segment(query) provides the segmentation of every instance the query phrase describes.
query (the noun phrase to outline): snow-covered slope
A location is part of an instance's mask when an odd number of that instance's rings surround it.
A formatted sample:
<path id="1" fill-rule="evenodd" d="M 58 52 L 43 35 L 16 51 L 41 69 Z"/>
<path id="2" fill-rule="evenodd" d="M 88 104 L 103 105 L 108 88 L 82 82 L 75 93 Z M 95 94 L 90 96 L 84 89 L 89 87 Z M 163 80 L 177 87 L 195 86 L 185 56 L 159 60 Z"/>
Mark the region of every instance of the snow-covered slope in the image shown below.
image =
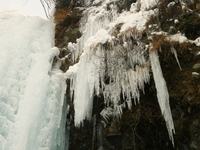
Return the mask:
<path id="1" fill-rule="evenodd" d="M 49 150 L 64 149 L 64 131 L 63 131 L 65 124 L 64 118 L 62 118 L 62 112 L 65 89 L 66 89 L 64 80 L 60 74 L 59 69 L 52 69 L 53 58 L 59 54 L 58 48 L 54 48 L 54 24 L 47 20 L 44 20 L 35 16 L 27 16 L 15 11 L 5 11 L 0 13 L 0 150 Z M 56 134 L 61 133 L 59 136 Z"/>

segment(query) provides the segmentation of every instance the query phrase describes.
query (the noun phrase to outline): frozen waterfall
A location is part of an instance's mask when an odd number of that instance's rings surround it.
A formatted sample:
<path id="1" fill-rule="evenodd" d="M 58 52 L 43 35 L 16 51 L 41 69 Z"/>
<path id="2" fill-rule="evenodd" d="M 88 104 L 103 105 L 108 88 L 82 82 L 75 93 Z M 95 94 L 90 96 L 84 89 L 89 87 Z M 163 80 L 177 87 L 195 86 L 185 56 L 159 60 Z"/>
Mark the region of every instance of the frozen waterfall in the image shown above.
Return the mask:
<path id="1" fill-rule="evenodd" d="M 15 11 L 5 11 L 0 13 L 0 118 L 0 150 L 63 150 L 68 149 L 65 126 L 66 124 L 67 108 L 65 103 L 66 79 L 70 79 L 70 93 L 73 100 L 74 114 L 74 124 L 80 127 L 85 119 L 91 120 L 92 114 L 94 96 L 102 96 L 104 103 L 104 108 L 100 114 L 105 120 L 110 117 L 115 119 L 121 116 L 125 107 L 132 110 L 132 105 L 140 103 L 140 93 L 145 91 L 144 87 L 150 80 L 152 71 L 157 90 L 157 96 L 161 111 L 166 123 L 170 138 L 173 144 L 174 127 L 169 102 L 169 97 L 165 81 L 163 77 L 157 53 L 148 51 L 150 46 L 145 44 L 143 37 L 146 28 L 146 24 L 149 19 L 157 14 L 157 9 L 152 9 L 157 4 L 155 0 L 139 0 L 131 5 L 130 11 L 123 10 L 120 14 L 115 2 L 119 0 L 113 0 L 113 3 L 108 0 L 96 0 L 94 1 L 84 0 L 85 7 L 80 21 L 79 31 L 83 34 L 75 43 L 69 42 L 66 48 L 69 52 L 70 58 L 74 64 L 64 74 L 60 69 L 60 61 L 58 48 L 54 47 L 54 24 L 49 20 L 45 20 L 35 16 L 28 16 Z M 54 62 L 56 56 L 58 61 Z"/>
<path id="2" fill-rule="evenodd" d="M 48 20 L 45 20 L 35 16 L 27 16 L 15 11 L 4 11 L 0 13 L 0 92 L 0 150 L 65 150 L 65 120 L 66 108 L 63 110 L 64 96 L 66 87 L 64 79 L 61 72 L 56 68 L 52 68 L 53 58 L 59 54 L 59 50 L 54 47 L 54 24 Z"/>

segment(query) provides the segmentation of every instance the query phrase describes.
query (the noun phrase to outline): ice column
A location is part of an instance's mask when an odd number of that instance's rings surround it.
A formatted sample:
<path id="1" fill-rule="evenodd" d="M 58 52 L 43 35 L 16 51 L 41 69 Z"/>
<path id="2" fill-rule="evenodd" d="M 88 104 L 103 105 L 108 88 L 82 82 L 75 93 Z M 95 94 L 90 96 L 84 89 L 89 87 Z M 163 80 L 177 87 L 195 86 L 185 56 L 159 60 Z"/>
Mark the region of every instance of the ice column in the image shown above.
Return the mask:
<path id="1" fill-rule="evenodd" d="M 165 80 L 163 77 L 163 76 L 160 64 L 159 59 L 157 52 L 158 51 L 151 51 L 150 54 L 150 58 L 153 75 L 153 76 L 155 83 L 157 91 L 157 96 L 160 108 L 163 116 L 166 122 L 167 130 L 168 128 L 169 137 L 173 144 L 174 146 L 173 133 L 175 133 L 173 121 L 171 112 L 169 102 L 169 96 L 168 91 Z"/>

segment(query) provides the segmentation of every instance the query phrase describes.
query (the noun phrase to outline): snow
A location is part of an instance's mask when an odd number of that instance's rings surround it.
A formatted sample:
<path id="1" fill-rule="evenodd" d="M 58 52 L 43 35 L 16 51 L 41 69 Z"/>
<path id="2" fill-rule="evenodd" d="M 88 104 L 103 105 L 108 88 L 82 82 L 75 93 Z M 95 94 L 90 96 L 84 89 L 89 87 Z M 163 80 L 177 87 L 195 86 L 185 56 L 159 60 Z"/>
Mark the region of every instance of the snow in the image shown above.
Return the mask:
<path id="1" fill-rule="evenodd" d="M 155 35 L 162 35 L 166 37 L 166 40 L 173 42 L 177 42 L 181 43 L 188 42 L 193 42 L 190 40 L 188 40 L 186 36 L 180 32 L 177 33 L 173 35 L 168 35 L 168 33 L 166 32 L 161 31 L 159 32 L 153 32 L 150 34 Z"/>
<path id="2" fill-rule="evenodd" d="M 174 2 L 170 2 L 167 6 L 168 8 L 172 8 L 176 3 Z"/>
<path id="3" fill-rule="evenodd" d="M 153 8 L 157 5 L 158 5 L 158 1 L 156 0 L 138 0 L 136 4 L 140 9 L 142 11 L 149 10 Z"/>
<path id="4" fill-rule="evenodd" d="M 103 0 L 94 0 L 93 3 L 95 5 L 101 2 Z"/>
<path id="5" fill-rule="evenodd" d="M 179 22 L 176 18 L 174 21 L 175 24 L 179 23 Z"/>
<path id="6" fill-rule="evenodd" d="M 122 24 L 122 26 L 120 30 L 121 33 L 125 32 L 130 29 L 136 28 L 139 32 L 142 32 L 145 28 L 146 23 L 149 18 L 157 12 L 157 10 L 147 10 L 149 11 L 144 10 L 137 12 L 132 10 L 136 10 L 138 6 L 135 4 L 136 5 L 131 4 L 131 10 L 133 11 L 125 11 L 119 14 L 117 9 L 115 5 L 111 4 L 112 3 L 108 0 L 104 0 L 100 6 L 90 7 L 88 7 L 85 11 L 80 23 L 81 24 L 80 29 L 83 35 L 80 39 L 78 39 L 76 43 L 72 43 L 68 44 L 69 50 L 73 51 L 72 56 L 74 63 L 83 52 L 85 48 L 86 51 L 88 49 L 84 47 L 87 42 L 87 47 L 94 45 L 94 41 L 96 43 L 105 43 L 106 40 L 110 40 L 112 37 L 108 34 L 112 34 L 113 29 L 116 25 L 121 24 Z M 148 7 L 148 8 L 153 7 L 155 4 L 155 0 L 150 0 L 152 1 L 144 1 L 144 5 L 142 0 L 142 2 L 141 8 L 149 6 Z M 95 1 L 94 3 L 99 3 L 99 1 Z M 111 10 L 107 10 L 108 7 Z"/>
<path id="7" fill-rule="evenodd" d="M 192 72 L 192 75 L 198 75 L 200 74 L 196 72 Z"/>
<path id="8" fill-rule="evenodd" d="M 169 96 L 165 80 L 164 80 L 160 64 L 158 56 L 157 51 L 151 51 L 150 54 L 150 59 L 153 75 L 153 76 L 155 83 L 157 91 L 157 96 L 160 108 L 163 116 L 166 122 L 167 130 L 168 128 L 169 137 L 173 144 L 174 145 L 173 133 L 175 133 L 175 131 L 172 116 L 169 103 Z"/>
<path id="9" fill-rule="evenodd" d="M 25 15 L 17 11 L 4 11 L 0 13 L 0 63 L 1 61 L 0 70 L 0 137 L 0 150 L 43 150 L 50 149 L 55 150 L 58 148 L 64 148 L 65 135 L 63 130 L 65 126 L 63 115 L 62 113 L 65 89 L 66 89 L 65 80 L 58 68 L 51 69 L 53 60 L 53 58 L 59 54 L 59 50 L 54 47 L 54 24 L 51 22 L 37 17 Z M 64 134 L 57 135 L 61 130 Z"/>
<path id="10" fill-rule="evenodd" d="M 155 35 L 162 35 L 166 37 L 166 40 L 173 42 L 177 42 L 181 43 L 188 42 L 193 42 L 198 43 L 197 40 L 198 42 L 198 38 L 196 41 L 192 41 L 188 39 L 187 38 L 185 35 L 178 31 L 178 33 L 172 35 L 168 35 L 168 33 L 163 31 L 159 31 L 161 32 L 153 32 L 150 34 Z"/>
<path id="11" fill-rule="evenodd" d="M 96 36 L 91 36 L 88 40 L 86 44 L 86 47 L 89 46 L 87 47 L 92 46 L 94 45 L 94 46 L 98 43 L 105 43 L 105 42 L 110 40 L 111 38 L 112 40 L 111 35 L 109 35 L 107 31 L 105 29 L 101 29 L 99 30 L 98 30 L 96 34 L 94 35 Z"/>
<path id="12" fill-rule="evenodd" d="M 195 46 L 200 46 L 200 37 L 199 37 L 195 40 L 194 39 L 194 43 L 197 45 Z"/>
<path id="13" fill-rule="evenodd" d="M 92 116 L 93 98 L 94 95 L 101 96 L 103 95 L 105 107 L 101 112 L 101 116 L 106 120 L 120 117 L 125 107 L 132 108 L 132 102 L 137 105 L 140 100 L 140 92 L 144 90 L 144 86 L 150 81 L 150 63 L 147 51 L 148 47 L 142 41 L 142 33 L 146 28 L 146 24 L 150 17 L 156 15 L 158 10 L 156 8 L 157 4 L 157 0 L 139 0 L 131 5 L 130 11 L 123 10 L 122 13 L 118 13 L 116 6 L 108 0 L 101 1 L 95 0 L 93 4 L 100 4 L 97 6 L 91 6 L 86 8 L 80 22 L 80 29 L 82 36 L 74 43 L 68 43 L 68 49 L 71 53 L 72 59 L 76 64 L 70 67 L 68 71 L 64 75 L 66 79 L 71 79 L 71 93 L 74 93 L 75 125 L 80 126 L 85 119 L 91 120 Z M 156 52 L 150 55 L 151 64 L 158 93 L 158 100 L 163 115 L 165 119 L 170 138 L 173 143 L 173 135 L 174 127 L 169 104 L 169 97 L 165 81 L 163 77 Z M 183 35 L 178 34 L 167 38 L 170 40 L 187 41 Z M 180 67 L 175 49 L 172 50 Z"/>
<path id="14" fill-rule="evenodd" d="M 167 38 L 171 41 L 176 41 L 182 43 L 190 41 L 186 38 L 188 37 L 184 37 L 186 36 L 181 33 L 179 31 L 177 34 L 171 35 Z"/>
<path id="15" fill-rule="evenodd" d="M 138 31 L 142 31 L 146 28 L 145 26 L 147 21 L 150 17 L 151 16 L 155 14 L 155 11 L 153 10 L 149 10 L 151 11 L 140 11 L 137 13 L 125 12 L 121 14 L 120 15 L 112 24 L 116 25 L 117 24 L 123 23 L 122 27 L 121 28 L 120 32 L 124 32 L 129 29 L 135 27 Z"/>

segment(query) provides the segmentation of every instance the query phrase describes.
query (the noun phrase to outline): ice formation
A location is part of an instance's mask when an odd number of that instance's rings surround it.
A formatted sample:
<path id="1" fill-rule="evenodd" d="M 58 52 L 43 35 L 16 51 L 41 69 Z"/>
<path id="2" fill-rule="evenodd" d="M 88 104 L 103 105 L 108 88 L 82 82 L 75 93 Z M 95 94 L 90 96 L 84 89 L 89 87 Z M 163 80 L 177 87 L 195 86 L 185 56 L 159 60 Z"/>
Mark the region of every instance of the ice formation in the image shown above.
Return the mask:
<path id="1" fill-rule="evenodd" d="M 58 68 L 59 64 L 52 68 L 53 58 L 58 56 L 59 50 L 54 47 L 54 35 L 53 30 L 54 26 L 52 22 L 35 17 L 27 16 L 14 11 L 6 11 L 0 13 L 0 64 L 0 129 L 0 149 L 5 150 L 56 150 L 65 148 L 65 133 L 64 129 L 66 121 L 66 114 L 67 108 L 63 108 L 65 89 L 66 89 L 65 80 L 67 78 L 71 79 L 71 94 L 74 94 L 75 122 L 77 126 L 81 125 L 84 119 L 91 119 L 93 102 L 93 95 L 103 95 L 105 107 L 100 114 L 107 120 L 110 116 L 116 118 L 122 114 L 122 109 L 126 106 L 131 110 L 132 102 L 139 103 L 140 97 L 140 91 L 144 91 L 144 87 L 150 78 L 149 70 L 152 69 L 157 91 L 157 95 L 159 104 L 166 123 L 170 138 L 173 143 L 173 135 L 174 127 L 169 104 L 169 97 L 165 81 L 162 74 L 157 53 L 155 52 L 148 53 L 148 47 L 142 41 L 142 34 L 145 29 L 145 25 L 147 21 L 151 16 L 156 14 L 157 10 L 153 9 L 157 4 L 157 0 L 139 0 L 131 5 L 130 11 L 123 10 L 123 13 L 118 13 L 118 9 L 114 4 L 119 0 L 102 0 L 104 1 L 96 0 L 90 6 L 85 9 L 81 21 L 80 30 L 82 34 L 81 38 L 75 43 L 69 43 L 68 48 L 71 53 L 72 59 L 76 64 L 70 67 L 68 71 L 63 75 Z M 92 1 L 84 0 L 84 5 L 89 5 Z M 172 50 L 178 62 L 176 52 L 173 48 Z M 184 41 L 183 36 L 178 36 Z"/>
<path id="2" fill-rule="evenodd" d="M 138 0 L 137 3 L 138 7 L 140 7 L 140 10 L 147 10 L 151 9 L 157 5 L 159 1 L 160 0 Z"/>
<path id="3" fill-rule="evenodd" d="M 169 103 L 169 96 L 167 88 L 166 83 L 163 77 L 161 68 L 157 52 L 155 51 L 151 51 L 150 54 L 150 58 L 151 66 L 153 74 L 153 76 L 155 83 L 157 91 L 157 96 L 159 104 L 161 111 L 162 114 L 166 122 L 167 130 L 168 128 L 169 137 L 174 145 L 173 134 L 174 132 L 175 134 L 174 126 L 173 122 L 170 108 Z"/>
<path id="4" fill-rule="evenodd" d="M 172 44 L 171 49 L 171 50 L 174 55 L 180 69 L 181 70 L 182 70 L 181 66 L 179 62 L 176 50 Z"/>
<path id="5" fill-rule="evenodd" d="M 157 0 L 146 1 L 148 0 L 141 0 L 131 5 L 130 11 L 124 11 L 120 14 L 115 4 L 116 0 L 111 2 L 107 0 L 104 0 L 100 5 L 90 6 L 84 11 L 80 28 L 83 36 L 74 43 L 69 43 L 68 48 L 71 53 L 73 61 L 78 63 L 73 66 L 65 73 L 65 77 L 71 79 L 71 89 L 74 93 L 75 125 L 80 126 L 84 119 L 91 119 L 92 112 L 93 98 L 94 95 L 103 95 L 104 101 L 106 107 L 102 110 L 101 114 L 106 120 L 111 116 L 115 118 L 120 117 L 122 110 L 126 105 L 131 110 L 132 104 L 132 100 L 135 104 L 139 103 L 140 96 L 139 91 L 144 89 L 145 84 L 149 81 L 150 77 L 149 72 L 150 68 L 148 48 L 142 41 L 142 33 L 145 29 L 145 25 L 147 21 L 152 15 L 156 15 L 158 9 L 153 9 L 157 4 Z M 174 128 L 169 103 L 169 99 L 166 85 L 161 70 L 156 62 L 158 61 L 155 53 L 150 54 L 151 60 L 152 70 L 154 73 L 154 77 L 158 90 L 158 99 L 163 116 L 164 116 L 169 133 L 170 138 L 173 142 L 173 132 Z M 93 4 L 97 4 L 101 1 L 96 0 Z M 159 81 L 162 85 L 157 85 Z M 164 97 L 161 96 L 163 93 Z"/>
<path id="6" fill-rule="evenodd" d="M 15 11 L 4 11 L 0 13 L 0 92 L 0 150 L 51 150 L 64 149 L 65 141 L 65 115 L 66 113 L 63 109 L 64 94 L 66 88 L 65 81 L 60 70 L 52 67 L 53 58 L 59 54 L 59 50 L 54 47 L 54 24 L 51 22 L 35 16 L 27 16 Z"/>

